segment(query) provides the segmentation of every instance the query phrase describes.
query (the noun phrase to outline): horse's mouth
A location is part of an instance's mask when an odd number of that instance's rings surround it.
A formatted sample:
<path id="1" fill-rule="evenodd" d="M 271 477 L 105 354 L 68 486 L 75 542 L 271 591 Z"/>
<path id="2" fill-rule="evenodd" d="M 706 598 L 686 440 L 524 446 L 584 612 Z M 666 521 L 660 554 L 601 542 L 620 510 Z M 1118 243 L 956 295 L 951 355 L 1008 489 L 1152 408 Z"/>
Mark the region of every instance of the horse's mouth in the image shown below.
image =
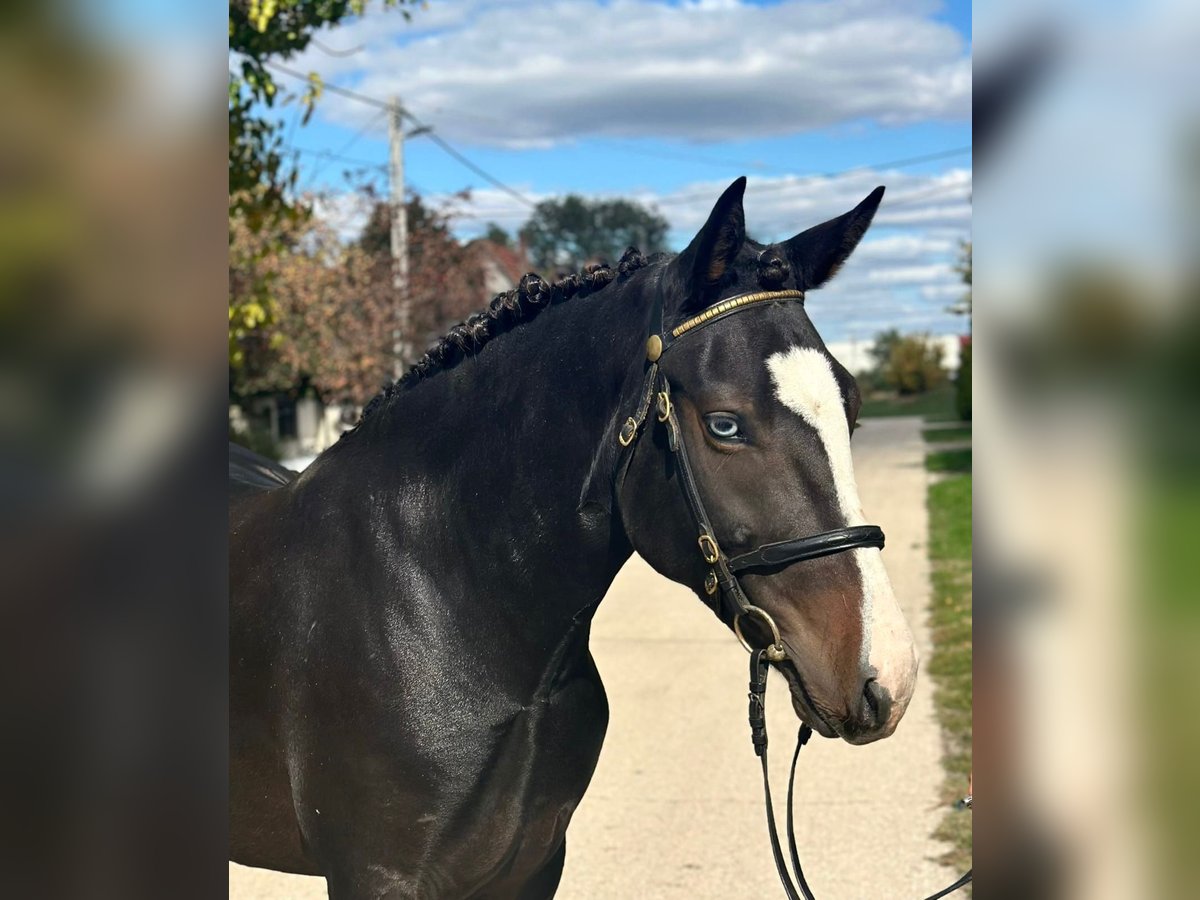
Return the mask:
<path id="1" fill-rule="evenodd" d="M 794 663 L 788 658 L 774 665 L 783 674 L 788 683 L 793 707 L 798 717 L 820 735 L 827 738 L 836 738 L 841 735 L 820 710 L 807 691 Z"/>

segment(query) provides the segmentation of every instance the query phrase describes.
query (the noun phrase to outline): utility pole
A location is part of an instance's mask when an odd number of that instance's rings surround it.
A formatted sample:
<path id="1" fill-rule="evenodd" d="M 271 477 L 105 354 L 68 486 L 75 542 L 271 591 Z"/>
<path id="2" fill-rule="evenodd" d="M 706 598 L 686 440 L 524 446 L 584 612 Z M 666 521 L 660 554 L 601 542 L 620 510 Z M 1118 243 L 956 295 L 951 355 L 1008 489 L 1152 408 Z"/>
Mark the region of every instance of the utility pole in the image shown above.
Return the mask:
<path id="1" fill-rule="evenodd" d="M 406 362 L 409 358 L 409 338 L 410 314 L 407 220 L 407 212 L 405 203 L 403 110 L 398 97 L 393 96 L 389 103 L 390 173 L 391 205 L 391 251 L 393 262 L 393 285 L 395 293 L 395 319 L 393 333 L 394 375 L 399 378 L 404 374 Z"/>

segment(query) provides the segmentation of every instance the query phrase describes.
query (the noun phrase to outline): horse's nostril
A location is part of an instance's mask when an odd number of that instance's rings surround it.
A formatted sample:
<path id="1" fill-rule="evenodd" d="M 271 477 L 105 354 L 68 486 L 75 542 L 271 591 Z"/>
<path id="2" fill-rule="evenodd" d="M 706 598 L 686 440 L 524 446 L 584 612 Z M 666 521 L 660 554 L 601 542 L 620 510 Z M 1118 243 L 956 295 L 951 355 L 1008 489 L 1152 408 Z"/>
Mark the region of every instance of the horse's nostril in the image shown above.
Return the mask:
<path id="1" fill-rule="evenodd" d="M 890 715 L 892 704 L 892 699 L 889 692 L 873 678 L 865 682 L 863 690 L 862 720 L 864 725 L 869 728 L 880 728 L 887 722 Z"/>

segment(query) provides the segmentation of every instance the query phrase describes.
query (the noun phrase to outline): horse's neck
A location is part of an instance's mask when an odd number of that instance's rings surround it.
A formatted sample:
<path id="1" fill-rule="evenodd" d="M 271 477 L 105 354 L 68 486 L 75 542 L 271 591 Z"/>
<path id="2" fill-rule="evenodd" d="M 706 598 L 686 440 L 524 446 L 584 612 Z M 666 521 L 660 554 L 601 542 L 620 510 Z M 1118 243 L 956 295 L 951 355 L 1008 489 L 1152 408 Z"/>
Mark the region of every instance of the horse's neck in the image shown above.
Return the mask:
<path id="1" fill-rule="evenodd" d="M 637 384 L 642 343 L 642 309 L 616 284 L 592 296 L 570 301 L 501 336 L 480 354 L 401 392 L 352 437 L 371 446 L 377 462 L 397 486 L 402 546 L 434 557 L 422 567 L 445 577 L 458 604 L 487 604 L 490 613 L 501 607 L 533 629 L 540 620 L 551 631 L 588 618 L 631 551 L 616 511 L 580 504 L 581 492 L 602 451 L 631 379 Z M 609 471 L 599 473 L 607 486 Z M 379 483 L 369 489 L 379 497 Z"/>

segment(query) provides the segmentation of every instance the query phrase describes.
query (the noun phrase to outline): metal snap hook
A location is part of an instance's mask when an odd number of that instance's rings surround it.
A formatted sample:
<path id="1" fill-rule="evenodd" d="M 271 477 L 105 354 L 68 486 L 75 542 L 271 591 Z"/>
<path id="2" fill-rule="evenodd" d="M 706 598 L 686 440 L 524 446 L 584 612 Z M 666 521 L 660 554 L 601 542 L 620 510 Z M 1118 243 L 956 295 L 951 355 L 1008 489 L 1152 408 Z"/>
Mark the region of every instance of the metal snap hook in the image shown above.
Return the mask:
<path id="1" fill-rule="evenodd" d="M 764 621 L 772 633 L 773 643 L 765 649 L 768 660 L 772 662 L 778 662 L 787 658 L 779 631 L 772 617 L 764 610 L 758 607 L 750 605 L 745 607 L 734 619 L 734 629 L 737 639 L 747 651 L 753 653 L 755 649 L 747 642 L 740 628 L 740 620 L 743 615 L 756 615 Z"/>

